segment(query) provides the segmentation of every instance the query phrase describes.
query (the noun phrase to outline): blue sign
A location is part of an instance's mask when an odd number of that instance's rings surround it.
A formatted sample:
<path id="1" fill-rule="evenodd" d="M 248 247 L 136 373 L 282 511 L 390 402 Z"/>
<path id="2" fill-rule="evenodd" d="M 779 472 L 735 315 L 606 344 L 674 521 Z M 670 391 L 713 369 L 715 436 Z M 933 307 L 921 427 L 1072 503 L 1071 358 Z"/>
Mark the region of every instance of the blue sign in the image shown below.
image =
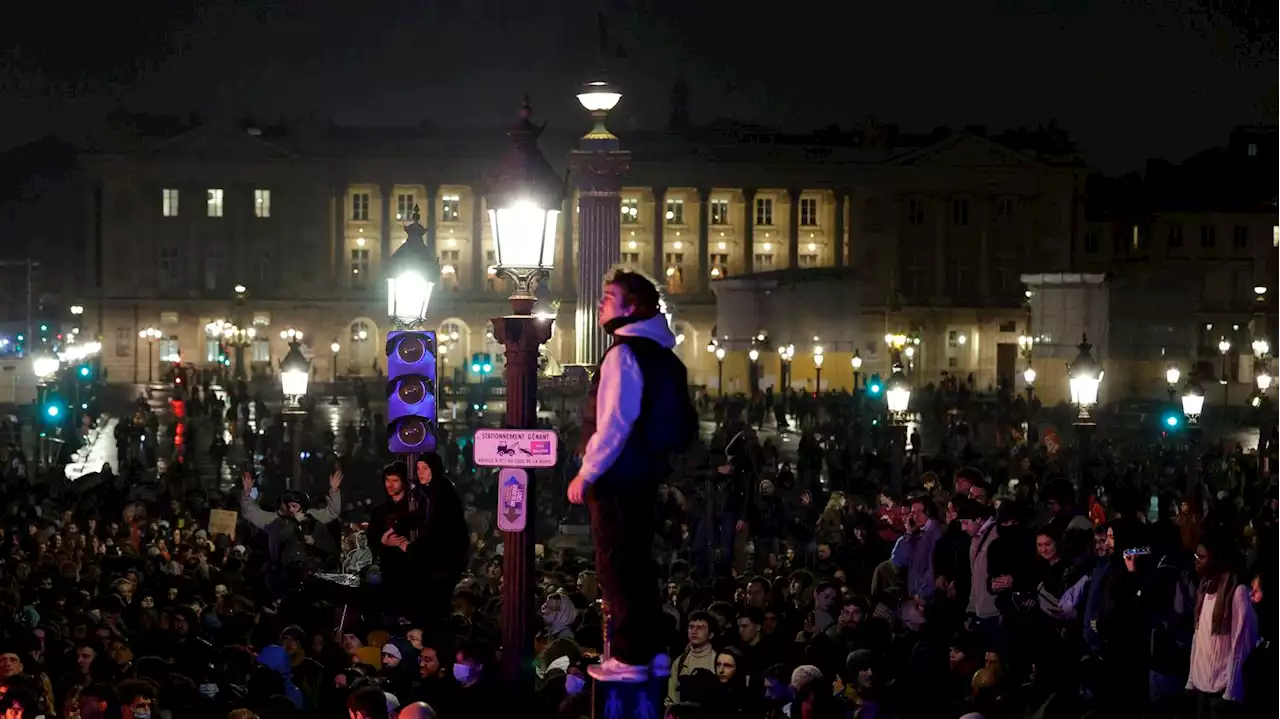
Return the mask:
<path id="1" fill-rule="evenodd" d="M 499 472 L 499 491 L 498 524 L 500 530 L 508 532 L 520 532 L 525 530 L 528 511 L 528 474 L 524 469 L 506 468 Z"/>

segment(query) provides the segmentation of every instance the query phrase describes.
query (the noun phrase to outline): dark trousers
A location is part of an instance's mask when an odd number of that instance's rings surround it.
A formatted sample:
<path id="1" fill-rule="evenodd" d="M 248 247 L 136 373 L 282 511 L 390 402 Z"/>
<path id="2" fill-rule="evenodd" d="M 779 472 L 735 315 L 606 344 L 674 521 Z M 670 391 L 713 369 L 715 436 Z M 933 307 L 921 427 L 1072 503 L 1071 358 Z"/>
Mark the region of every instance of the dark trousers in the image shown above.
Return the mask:
<path id="1" fill-rule="evenodd" d="M 608 609 L 611 632 L 610 655 L 623 663 L 647 666 L 661 649 L 662 638 L 669 633 L 664 626 L 652 549 L 656 531 L 657 484 L 645 482 L 643 486 L 629 486 L 618 489 L 597 483 L 588 495 L 598 584 Z"/>

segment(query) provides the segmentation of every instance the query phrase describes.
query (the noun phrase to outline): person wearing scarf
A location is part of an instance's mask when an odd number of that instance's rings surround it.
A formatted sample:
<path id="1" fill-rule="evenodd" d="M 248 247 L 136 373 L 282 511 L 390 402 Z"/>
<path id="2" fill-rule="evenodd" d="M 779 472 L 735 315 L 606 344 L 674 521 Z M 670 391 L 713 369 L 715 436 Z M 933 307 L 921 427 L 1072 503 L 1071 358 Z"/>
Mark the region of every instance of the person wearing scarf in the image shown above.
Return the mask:
<path id="1" fill-rule="evenodd" d="M 1242 704 L 1244 692 L 1243 670 L 1246 659 L 1258 640 L 1257 619 L 1250 601 L 1247 587 L 1239 583 L 1227 566 L 1233 553 L 1230 541 L 1220 537 L 1204 537 L 1195 555 L 1195 570 L 1201 579 L 1196 598 L 1195 629 L 1192 642 L 1190 671 L 1186 688 L 1196 696 L 1199 717 L 1225 716 L 1232 711 L 1231 704 Z"/>
<path id="2" fill-rule="evenodd" d="M 425 576 L 426 554 L 430 549 L 424 541 L 430 508 L 426 487 L 408 482 L 408 469 L 404 462 L 397 461 L 386 466 L 382 472 L 388 501 L 374 508 L 366 532 L 369 542 L 368 546 L 381 572 L 381 594 L 389 614 L 412 619 L 424 609 L 417 600 L 420 578 Z"/>
<path id="3" fill-rule="evenodd" d="M 541 616 L 546 626 L 545 633 L 548 639 L 552 641 L 559 639 L 573 639 L 575 635 L 573 624 L 577 617 L 577 611 L 570 598 L 562 590 L 548 596 L 541 609 Z"/>

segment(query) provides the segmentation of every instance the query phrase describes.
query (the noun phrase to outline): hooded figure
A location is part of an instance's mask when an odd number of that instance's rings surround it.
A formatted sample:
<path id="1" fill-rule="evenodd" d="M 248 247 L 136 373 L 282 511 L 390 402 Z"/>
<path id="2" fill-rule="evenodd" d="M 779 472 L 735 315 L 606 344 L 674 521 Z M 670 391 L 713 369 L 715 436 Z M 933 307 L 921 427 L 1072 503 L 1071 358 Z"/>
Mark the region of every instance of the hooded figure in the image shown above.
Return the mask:
<path id="1" fill-rule="evenodd" d="M 550 641 L 565 638 L 574 639 L 573 624 L 577 617 L 577 611 L 569 596 L 562 591 L 558 591 L 548 597 L 541 610 L 541 616 L 546 625 L 546 634 Z"/>
<path id="2" fill-rule="evenodd" d="M 265 647 L 258 655 L 257 659 L 260 664 L 270 669 L 280 676 L 284 684 L 284 693 L 297 709 L 303 709 L 302 693 L 292 680 L 292 668 L 288 653 L 282 646 L 273 644 Z"/>

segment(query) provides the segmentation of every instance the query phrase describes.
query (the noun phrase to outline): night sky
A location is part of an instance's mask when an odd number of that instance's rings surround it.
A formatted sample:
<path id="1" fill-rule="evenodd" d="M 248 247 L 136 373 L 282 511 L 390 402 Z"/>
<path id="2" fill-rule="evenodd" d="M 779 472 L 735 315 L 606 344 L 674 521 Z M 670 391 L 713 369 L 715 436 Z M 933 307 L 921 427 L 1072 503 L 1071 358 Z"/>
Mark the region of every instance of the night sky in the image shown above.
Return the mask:
<path id="1" fill-rule="evenodd" d="M 109 111 L 120 109 L 231 119 L 251 115 L 264 121 L 308 115 L 363 125 L 500 126 L 511 117 L 522 93 L 530 92 L 538 115 L 556 125 L 586 125 L 572 94 L 591 69 L 600 64 L 598 17 L 608 18 L 610 67 L 626 91 L 615 125 L 657 128 L 666 125 L 672 81 L 683 76 L 692 88 L 694 122 L 725 116 L 799 131 L 834 124 L 850 127 L 869 115 L 915 132 L 940 126 L 985 125 L 990 131 L 1057 120 L 1099 168 L 1113 172 L 1139 168 L 1148 156 L 1181 159 L 1193 151 L 1224 142 L 1232 126 L 1274 121 L 1275 47 L 1262 62 L 1238 51 L 1236 26 L 1176 7 L 1196 0 L 1064 2 L 963 0 L 749 3 L 714 0 L 448 0 L 208 0 L 202 9 L 189 0 L 120 0 L 110 3 L 30 4 L 1 31 L 0 108 L 7 129 L 0 150 L 53 132 L 78 143 L 96 131 Z M 1269 28 L 1274 42 L 1275 2 L 1271 0 Z M 627 57 L 613 59 L 619 43 Z"/>

